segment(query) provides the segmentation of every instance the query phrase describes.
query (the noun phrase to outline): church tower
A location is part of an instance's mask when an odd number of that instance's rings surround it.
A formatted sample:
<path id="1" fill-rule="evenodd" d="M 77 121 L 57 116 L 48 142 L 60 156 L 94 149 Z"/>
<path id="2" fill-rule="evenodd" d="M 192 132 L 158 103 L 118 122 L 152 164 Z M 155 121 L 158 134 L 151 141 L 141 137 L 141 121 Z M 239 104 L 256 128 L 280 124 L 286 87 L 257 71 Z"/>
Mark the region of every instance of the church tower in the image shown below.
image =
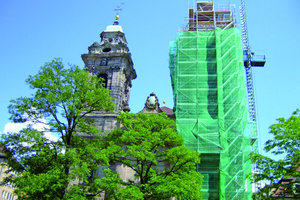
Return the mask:
<path id="1" fill-rule="evenodd" d="M 248 116 L 247 101 L 247 93 L 242 44 L 241 33 L 235 26 L 235 16 L 233 7 L 215 7 L 214 1 L 197 1 L 195 9 L 189 9 L 189 23 L 186 29 L 179 31 L 177 37 L 170 45 L 170 67 L 175 105 L 176 126 L 178 133 L 182 136 L 187 147 L 201 154 L 201 162 L 197 167 L 197 171 L 203 175 L 202 190 L 202 196 L 204 200 L 242 200 L 252 199 L 252 188 L 247 176 L 251 171 L 251 163 L 248 156 L 251 151 L 251 141 Z"/>
<path id="2" fill-rule="evenodd" d="M 103 131 L 107 132 L 118 127 L 116 117 L 120 111 L 130 111 L 129 104 L 130 89 L 132 85 L 132 79 L 136 79 L 136 74 L 128 47 L 124 32 L 118 21 L 118 16 L 114 23 L 115 24 L 107 26 L 106 30 L 100 34 L 101 39 L 100 43 L 94 42 L 88 49 L 88 54 L 82 54 L 82 58 L 85 64 L 85 69 L 90 72 L 101 78 L 105 87 L 110 90 L 110 94 L 115 104 L 115 110 L 110 113 L 99 111 L 95 112 L 89 117 L 93 118 L 97 126 Z"/>

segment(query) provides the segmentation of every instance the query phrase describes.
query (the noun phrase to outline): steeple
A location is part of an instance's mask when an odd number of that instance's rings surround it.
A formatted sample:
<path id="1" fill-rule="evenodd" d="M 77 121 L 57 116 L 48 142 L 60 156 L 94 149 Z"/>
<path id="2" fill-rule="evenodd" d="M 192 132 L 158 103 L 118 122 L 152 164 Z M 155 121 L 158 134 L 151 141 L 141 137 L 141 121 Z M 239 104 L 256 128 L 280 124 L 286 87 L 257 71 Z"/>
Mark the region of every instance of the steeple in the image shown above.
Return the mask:
<path id="1" fill-rule="evenodd" d="M 116 106 L 115 111 L 109 114 L 111 125 L 116 123 L 116 117 L 119 111 L 129 111 L 129 103 L 130 89 L 132 85 L 132 80 L 136 78 L 136 73 L 133 64 L 131 56 L 124 33 L 122 28 L 119 24 L 119 16 L 116 16 L 115 21 L 113 25 L 108 25 L 104 31 L 100 34 L 101 42 L 95 42 L 90 46 L 88 48 L 88 54 L 82 54 L 82 58 L 85 64 L 85 69 L 90 72 L 102 78 L 105 83 L 106 88 L 110 90 L 110 94 Z M 108 128 L 105 124 L 108 119 L 107 117 L 108 113 L 96 112 L 97 116 L 97 120 L 100 120 L 102 124 L 100 128 L 105 131 L 106 131 L 116 128 L 118 128 L 112 125 Z"/>

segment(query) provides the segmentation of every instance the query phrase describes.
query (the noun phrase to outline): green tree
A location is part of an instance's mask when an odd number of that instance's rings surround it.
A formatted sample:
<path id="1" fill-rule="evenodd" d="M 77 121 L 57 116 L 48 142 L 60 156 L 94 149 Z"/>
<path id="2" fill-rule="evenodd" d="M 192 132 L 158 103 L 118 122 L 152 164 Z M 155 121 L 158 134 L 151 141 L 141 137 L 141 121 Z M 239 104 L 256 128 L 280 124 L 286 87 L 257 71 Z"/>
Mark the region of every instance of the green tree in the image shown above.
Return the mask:
<path id="1" fill-rule="evenodd" d="M 105 178 L 100 180 L 103 187 L 108 193 L 108 199 L 145 199 L 152 200 L 165 199 L 175 197 L 178 199 L 201 199 L 201 187 L 202 175 L 196 172 L 196 166 L 200 161 L 199 154 L 183 146 L 183 139 L 176 132 L 175 122 L 167 117 L 164 113 L 156 114 L 139 113 L 137 114 L 122 113 L 117 117 L 121 124 L 122 128 L 113 131 L 106 136 L 104 146 L 106 153 L 110 155 L 111 163 L 116 163 L 121 164 L 132 171 L 135 176 L 128 180 L 122 180 L 117 173 L 106 169 L 105 174 L 111 174 L 109 179 Z"/>
<path id="2" fill-rule="evenodd" d="M 290 118 L 286 119 L 282 118 L 277 119 L 279 123 L 270 126 L 270 132 L 275 137 L 267 141 L 264 148 L 266 152 L 270 152 L 274 155 L 271 157 L 278 157 L 281 159 L 276 159 L 256 153 L 251 154 L 252 163 L 255 163 L 257 167 L 257 173 L 253 173 L 253 182 L 257 183 L 259 182 L 268 183 L 256 193 L 254 195 L 254 199 L 273 199 L 275 194 L 280 197 L 295 197 L 295 199 L 300 197 L 299 194 L 295 194 L 295 181 L 287 181 L 292 179 L 298 181 L 299 185 L 300 169 L 300 152 L 299 154 L 300 146 L 300 110 L 297 109 Z"/>
<path id="3" fill-rule="evenodd" d="M 98 78 L 79 68 L 72 66 L 66 70 L 61 60 L 56 59 L 51 62 L 45 64 L 35 76 L 30 76 L 26 81 L 34 91 L 31 97 L 21 97 L 11 101 L 9 108 L 12 121 L 18 123 L 31 122 L 28 126 L 19 132 L 15 133 L 10 133 L 3 135 L 2 142 L 6 147 L 7 157 L 7 164 L 14 175 L 6 179 L 5 182 L 12 182 L 16 188 L 15 192 L 18 196 L 18 199 L 29 199 L 33 200 L 48 199 L 87 199 L 91 198 L 86 194 L 94 194 L 100 191 L 97 183 L 91 175 L 92 171 L 98 168 L 99 164 L 105 164 L 106 156 L 96 149 L 100 144 L 102 138 L 96 137 L 92 140 L 86 140 L 79 136 L 79 133 L 86 135 L 98 134 L 98 130 L 86 116 L 93 111 L 99 110 L 112 111 L 114 106 L 109 94 L 109 91 L 103 87 Z M 53 133 L 57 135 L 58 139 L 54 141 L 46 138 L 45 133 Z M 43 124 L 43 130 L 36 130 L 32 124 Z"/>

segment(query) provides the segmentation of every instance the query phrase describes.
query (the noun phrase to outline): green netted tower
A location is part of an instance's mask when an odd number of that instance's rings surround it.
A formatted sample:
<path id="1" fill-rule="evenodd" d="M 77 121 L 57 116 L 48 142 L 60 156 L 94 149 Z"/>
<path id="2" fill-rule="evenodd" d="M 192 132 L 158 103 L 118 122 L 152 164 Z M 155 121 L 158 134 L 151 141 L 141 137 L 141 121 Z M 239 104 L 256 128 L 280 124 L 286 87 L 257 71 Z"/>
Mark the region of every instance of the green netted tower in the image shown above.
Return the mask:
<path id="1" fill-rule="evenodd" d="M 189 9 L 189 25 L 187 29 L 179 32 L 176 39 L 170 45 L 170 68 L 175 106 L 175 114 L 178 133 L 183 137 L 187 147 L 201 153 L 201 164 L 196 168 L 204 176 L 203 187 L 203 199 L 216 200 L 237 200 L 252 199 L 252 192 L 251 183 L 246 177 L 251 171 L 251 164 L 249 158 L 249 154 L 251 150 L 251 138 L 248 124 L 247 91 L 245 83 L 245 75 L 241 37 L 240 31 L 235 27 L 233 15 L 230 9 L 219 11 L 213 8 L 213 2 L 197 2 L 197 10 Z"/>

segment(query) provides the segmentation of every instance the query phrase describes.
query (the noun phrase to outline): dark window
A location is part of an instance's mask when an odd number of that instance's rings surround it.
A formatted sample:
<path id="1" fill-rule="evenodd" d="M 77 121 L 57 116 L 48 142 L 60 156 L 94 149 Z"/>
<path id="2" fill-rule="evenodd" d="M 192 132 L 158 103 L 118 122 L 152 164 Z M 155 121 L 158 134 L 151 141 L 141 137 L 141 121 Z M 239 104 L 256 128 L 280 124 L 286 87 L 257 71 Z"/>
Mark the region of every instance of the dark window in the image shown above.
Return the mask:
<path id="1" fill-rule="evenodd" d="M 107 58 L 102 58 L 101 61 L 100 65 L 101 64 L 103 66 L 107 66 Z"/>
<path id="2" fill-rule="evenodd" d="M 103 87 L 107 88 L 108 79 L 108 75 L 105 73 L 101 73 L 98 75 L 99 76 L 97 77 L 102 79 L 99 81 L 102 85 L 103 83 Z"/>

